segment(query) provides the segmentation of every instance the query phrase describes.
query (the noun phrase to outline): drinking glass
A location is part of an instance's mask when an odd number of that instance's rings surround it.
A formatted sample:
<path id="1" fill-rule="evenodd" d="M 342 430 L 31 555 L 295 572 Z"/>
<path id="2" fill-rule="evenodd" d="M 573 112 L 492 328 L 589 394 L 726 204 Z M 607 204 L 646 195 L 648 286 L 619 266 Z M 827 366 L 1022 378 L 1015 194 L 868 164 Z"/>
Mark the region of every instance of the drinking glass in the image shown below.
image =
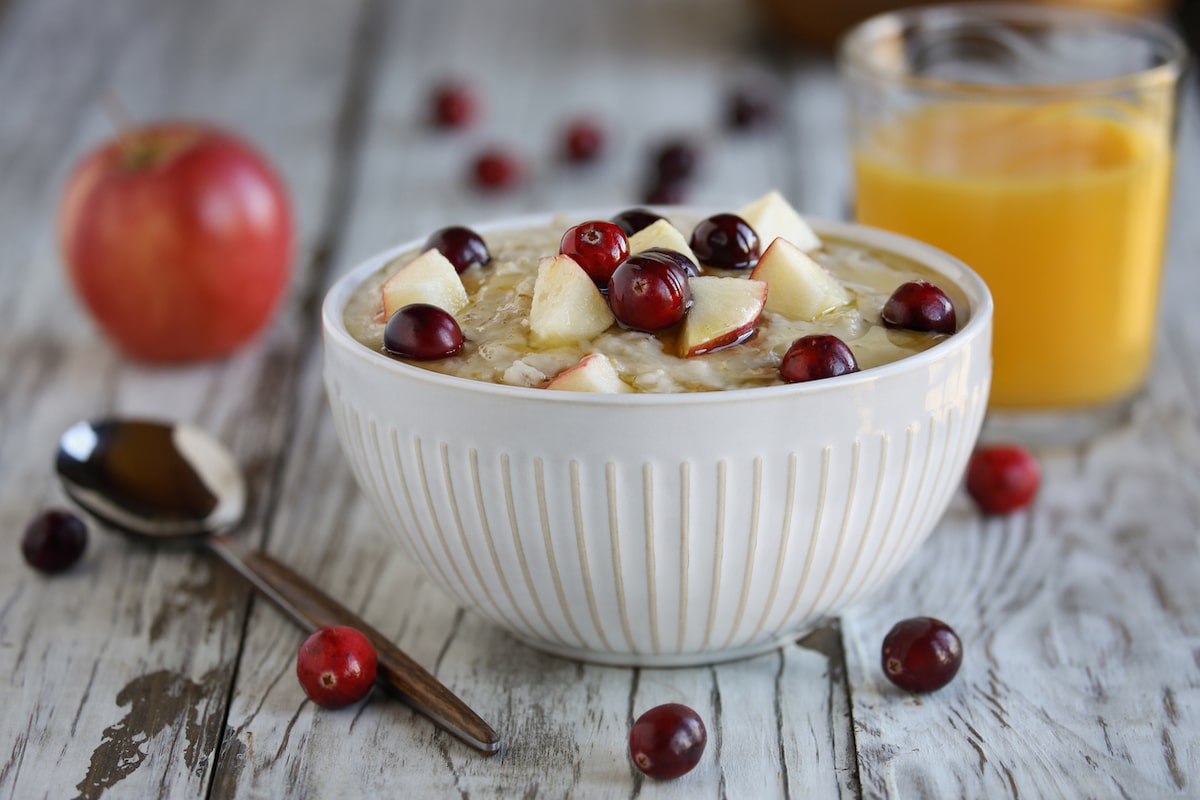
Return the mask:
<path id="1" fill-rule="evenodd" d="M 1152 362 L 1169 206 L 1177 91 L 1187 49 L 1170 29 L 1152 19 L 1042 4 L 965 3 L 911 8 L 872 17 L 849 31 L 839 47 L 839 68 L 847 92 L 855 184 L 854 210 L 857 221 L 920 238 L 964 260 L 985 278 L 995 298 L 994 371 L 990 410 L 1077 420 L 1108 417 L 1144 384 Z"/>

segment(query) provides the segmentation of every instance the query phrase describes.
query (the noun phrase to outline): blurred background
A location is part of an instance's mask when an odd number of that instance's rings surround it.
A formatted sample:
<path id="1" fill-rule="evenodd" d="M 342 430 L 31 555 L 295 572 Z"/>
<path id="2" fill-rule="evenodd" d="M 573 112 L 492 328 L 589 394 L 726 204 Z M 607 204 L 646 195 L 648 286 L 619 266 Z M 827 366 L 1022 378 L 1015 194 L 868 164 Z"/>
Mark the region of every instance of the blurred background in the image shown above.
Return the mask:
<path id="1" fill-rule="evenodd" d="M 890 2 L 886 0 L 844 0 L 834 3 L 804 2 L 800 0 L 756 0 L 765 19 L 797 41 L 821 47 L 831 45 L 842 32 L 855 23 L 873 14 L 902 7 L 934 4 L 936 0 L 918 0 L 914 2 Z M 1164 15 L 1171 12 L 1180 4 L 1175 0 L 1029 0 L 1034 3 L 1069 5 L 1119 13 Z M 1195 5 L 1185 1 L 1182 5 Z"/>
<path id="2" fill-rule="evenodd" d="M 104 412 L 194 420 L 232 446 L 257 492 L 244 536 L 388 625 L 419 662 L 440 665 L 439 676 L 536 712 L 521 717 L 503 786 L 514 797 L 530 778 L 558 770 L 562 786 L 603 785 L 615 763 L 607 744 L 627 735 L 621 715 L 636 692 L 618 681 L 603 685 L 587 714 L 541 714 L 545 696 L 582 694 L 574 665 L 543 681 L 518 649 L 412 576 L 399 555 L 380 560 L 378 525 L 358 499 L 333 436 L 320 370 L 319 303 L 329 282 L 367 256 L 441 227 L 552 209 L 613 209 L 657 200 L 734 208 L 776 187 L 803 213 L 829 218 L 849 217 L 850 165 L 842 95 L 831 53 L 835 39 L 850 23 L 900 3 L 837 0 L 0 0 L 0 465 L 0 520 L 18 532 L 38 505 L 58 501 L 46 462 L 65 424 Z M 295 665 L 294 630 L 268 613 L 246 620 L 246 600 L 217 578 L 215 605 L 193 559 L 154 558 L 98 536 L 80 592 L 34 582 L 15 556 L 0 565 L 12 678 L 6 700 L 15 767 L 0 773 L 12 796 L 40 796 L 52 777 L 60 796 L 90 771 L 96 741 L 123 722 L 114 700 L 133 673 L 170 669 L 199 681 L 157 738 L 127 726 L 146 796 L 219 796 L 238 781 L 275 780 L 260 796 L 286 796 L 296 775 L 344 794 L 343 771 L 410 776 L 442 771 L 438 752 L 383 735 L 364 748 L 333 724 L 293 730 L 295 704 L 277 679 Z M 1024 610 L 997 641 L 1009 676 L 1061 689 L 1061 710 L 1088 716 L 1087 775 L 1133 774 L 1164 748 L 1168 729 L 1144 723 L 1151 699 L 1110 729 L 1094 708 L 1143 698 L 1120 690 L 1095 698 L 1095 665 L 1108 666 L 1116 686 L 1166 686 L 1164 650 L 1186 640 L 1187 602 L 1176 602 L 1170 626 L 1131 626 L 1136 639 L 1097 636 L 1079 602 L 1123 613 L 1140 601 L 1161 619 L 1172 591 L 1186 598 L 1194 548 L 1195 380 L 1197 230 L 1176 217 L 1166 298 L 1176 309 L 1142 436 L 1103 444 L 1090 461 L 1073 453 L 1055 466 L 1061 492 L 1046 514 L 1008 539 L 945 535 L 952 572 L 931 561 L 919 565 L 948 583 L 913 580 L 898 593 L 908 602 L 925 597 L 996 620 Z M 296 221 L 291 281 L 270 326 L 229 358 L 175 368 L 138 364 L 105 341 L 64 275 L 57 220 L 71 170 L 87 153 L 147 121 L 183 118 L 226 129 L 252 143 L 282 176 Z M 768 670 L 759 686 L 786 685 L 789 708 L 806 691 L 821 720 L 852 718 L 815 675 L 833 675 L 835 686 L 871 684 L 862 665 L 889 610 L 844 624 L 852 670 L 829 669 L 812 649 L 812 672 Z M 987 763 L 996 795 L 1035 773 L 1066 781 L 1077 777 L 1046 753 L 1061 748 L 1060 728 L 1041 745 L 984 703 L 972 721 L 992 740 L 1038 756 L 1012 770 L 1002 756 Z M 934 705 L 906 704 L 906 726 L 838 730 L 838 745 L 886 755 L 946 746 Z M 754 751 L 761 714 L 741 741 L 728 736 L 729 797 L 770 797 L 756 782 L 777 778 L 783 747 Z M 813 749 L 806 729 L 788 741 L 796 795 L 835 796 L 844 764 L 834 750 Z M 1089 5 L 1173 19 L 1196 46 L 1200 0 L 1095 0 Z M 1193 211 L 1200 189 L 1195 145 L 1180 153 L 1175 210 Z M 1055 659 L 1030 671 L 1052 607 L 1061 602 Z M 499 779 L 485 765 L 463 784 L 446 770 L 455 792 L 480 797 Z M 1173 750 L 1154 787 L 1135 775 L 1131 796 L 1154 797 L 1176 774 Z M 1173 702 L 1161 704 L 1178 741 L 1195 741 Z M 217 752 L 258 719 L 256 747 Z M 1055 707 L 1025 702 L 1028 719 L 1054 718 Z M 1124 562 L 1159 569 L 1171 579 L 1122 572 Z M 1105 752 L 1110 731 L 1143 744 Z M 1099 584 L 1063 582 L 1064 562 Z M 219 755 L 223 773 L 209 786 L 205 759 Z M 964 739 L 958 763 L 974 764 L 978 745 Z M 1143 530 L 1176 535 L 1159 545 L 1129 533 Z M 695 697 L 716 685 L 707 671 L 695 678 Z M 1070 528 L 1061 549 L 1046 527 Z M 985 796 L 954 783 L 946 795 Z M 114 757 L 114 775 L 138 769 Z M 198 745 L 181 731 L 209 733 Z M 170 335 L 195 336 L 185 324 Z"/>

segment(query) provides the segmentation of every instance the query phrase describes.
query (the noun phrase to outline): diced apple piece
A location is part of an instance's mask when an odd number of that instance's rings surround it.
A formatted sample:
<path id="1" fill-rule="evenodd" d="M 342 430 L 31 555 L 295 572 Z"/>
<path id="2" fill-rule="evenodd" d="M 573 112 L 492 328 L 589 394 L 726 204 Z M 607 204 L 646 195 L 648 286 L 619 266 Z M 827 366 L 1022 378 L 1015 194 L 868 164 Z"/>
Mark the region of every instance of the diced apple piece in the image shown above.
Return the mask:
<path id="1" fill-rule="evenodd" d="M 538 344 L 549 346 L 592 339 L 612 325 L 615 320 L 605 299 L 591 278 L 570 256 L 558 255 L 540 259 L 534 286 L 529 320 L 532 336 Z"/>
<path id="2" fill-rule="evenodd" d="M 460 277 L 451 262 L 436 249 L 429 249 L 397 270 L 381 287 L 385 318 L 389 319 L 395 311 L 404 306 L 416 303 L 425 303 L 438 306 L 454 316 L 468 304 L 468 295 Z"/>
<path id="3" fill-rule="evenodd" d="M 809 225 L 778 191 L 772 190 L 764 196 L 744 207 L 736 213 L 752 226 L 759 237 L 761 247 L 766 248 L 777 238 L 782 238 L 808 253 L 821 247 L 821 241 Z"/>
<path id="4" fill-rule="evenodd" d="M 794 320 L 811 321 L 828 312 L 851 302 L 850 293 L 827 270 L 787 239 L 777 237 L 760 258 L 750 277 L 766 283 L 768 287 L 765 309 L 772 313 L 777 313 Z"/>
<path id="5" fill-rule="evenodd" d="M 550 389 L 583 392 L 606 393 L 629 393 L 633 391 L 631 387 L 623 381 L 609 358 L 601 353 L 593 353 L 584 357 L 575 365 L 557 375 L 545 388 Z"/>
<path id="6" fill-rule="evenodd" d="M 652 248 L 662 248 L 676 251 L 685 255 L 694 263 L 699 264 L 684 235 L 666 219 L 660 219 L 635 234 L 628 239 L 630 255 L 638 253 Z"/>
<path id="7" fill-rule="evenodd" d="M 689 279 L 693 303 L 684 322 L 679 339 L 679 354 L 684 357 L 698 356 L 741 342 L 754 333 L 762 313 L 767 296 L 767 285 L 760 280 L 728 277 L 700 276 Z"/>

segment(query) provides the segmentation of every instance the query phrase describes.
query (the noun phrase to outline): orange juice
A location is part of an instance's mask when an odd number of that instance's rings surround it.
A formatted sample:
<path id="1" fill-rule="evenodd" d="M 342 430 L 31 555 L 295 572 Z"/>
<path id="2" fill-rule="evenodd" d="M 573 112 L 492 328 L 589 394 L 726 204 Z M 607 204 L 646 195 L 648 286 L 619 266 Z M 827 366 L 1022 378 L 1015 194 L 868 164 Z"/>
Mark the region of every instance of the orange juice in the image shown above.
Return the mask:
<path id="1" fill-rule="evenodd" d="M 855 155 L 857 220 L 924 240 L 959 257 L 983 276 L 993 292 L 995 303 L 993 406 L 1013 408 L 1056 408 L 1106 403 L 1134 391 L 1145 378 L 1152 356 L 1169 196 L 1171 149 L 1165 133 L 1139 124 L 1127 108 L 1113 101 L 1076 101 L 1059 105 L 973 104 L 947 102 L 928 106 L 866 135 Z"/>

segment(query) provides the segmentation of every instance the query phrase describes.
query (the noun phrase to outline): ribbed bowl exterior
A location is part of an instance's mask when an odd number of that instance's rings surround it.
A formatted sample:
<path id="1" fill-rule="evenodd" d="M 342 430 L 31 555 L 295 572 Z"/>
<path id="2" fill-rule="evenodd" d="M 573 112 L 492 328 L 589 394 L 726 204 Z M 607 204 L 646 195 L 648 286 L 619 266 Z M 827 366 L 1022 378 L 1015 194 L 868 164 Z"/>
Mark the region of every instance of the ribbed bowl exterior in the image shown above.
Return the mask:
<path id="1" fill-rule="evenodd" d="M 504 387 L 442 376 L 393 361 L 352 341 L 341 324 L 341 310 L 351 289 L 404 246 L 369 260 L 337 283 L 325 301 L 325 381 L 335 424 L 346 457 L 362 490 L 408 557 L 454 597 L 534 647 L 572 658 L 611 664 L 669 666 L 717 662 L 769 650 L 863 597 L 893 575 L 932 531 L 958 485 L 982 424 L 990 378 L 991 302 L 983 283 L 958 262 L 926 246 L 856 226 L 827 223 L 817 231 L 858 238 L 920 259 L 955 284 L 971 305 L 959 332 L 923 354 L 853 376 L 809 384 L 689 395 L 593 395 Z"/>

